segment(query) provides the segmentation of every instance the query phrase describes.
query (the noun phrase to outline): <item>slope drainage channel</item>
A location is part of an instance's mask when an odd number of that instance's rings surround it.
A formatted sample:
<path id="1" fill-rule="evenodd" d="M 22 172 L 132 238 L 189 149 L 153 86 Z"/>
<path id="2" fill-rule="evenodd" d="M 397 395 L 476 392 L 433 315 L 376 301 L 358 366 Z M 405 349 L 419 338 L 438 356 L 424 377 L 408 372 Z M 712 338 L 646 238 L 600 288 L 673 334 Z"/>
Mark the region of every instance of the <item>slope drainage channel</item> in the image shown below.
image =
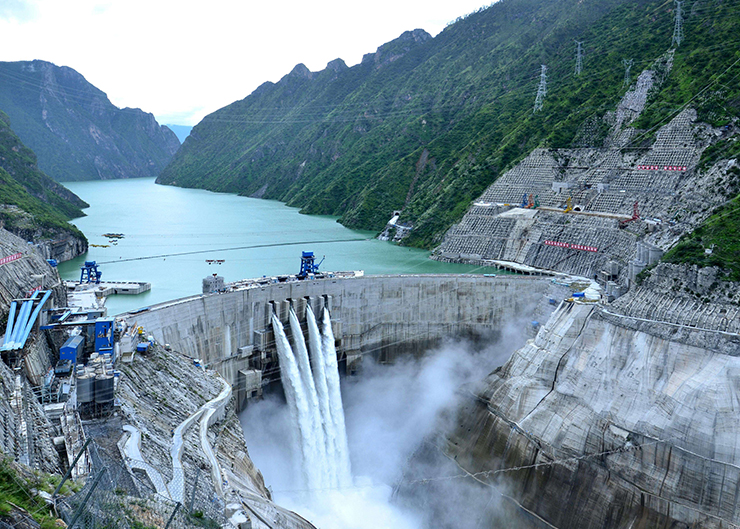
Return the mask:
<path id="1" fill-rule="evenodd" d="M 144 470 L 154 486 L 158 494 L 171 498 L 170 493 L 164 480 L 158 470 L 153 467 L 145 461 L 141 452 L 141 432 L 135 427 L 130 425 L 126 425 L 122 428 L 131 434 L 124 445 L 124 451 L 132 468 Z"/>
<path id="2" fill-rule="evenodd" d="M 218 396 L 205 404 L 201 409 L 203 413 L 200 419 L 200 430 L 201 444 L 204 452 L 211 465 L 212 480 L 219 496 L 223 497 L 223 484 L 220 467 L 207 436 L 211 420 L 218 411 L 223 411 L 225 405 L 232 395 L 232 386 L 221 377 L 221 381 L 224 387 Z"/>
<path id="3" fill-rule="evenodd" d="M 167 484 L 158 470 L 145 461 L 141 451 L 141 433 L 135 426 L 127 425 L 122 428 L 130 434 L 123 448 L 132 468 L 144 470 L 152 482 L 157 492 L 177 502 L 182 503 L 184 498 L 184 472 L 181 460 L 183 445 L 183 433 L 200 417 L 200 435 L 202 447 L 210 464 L 213 480 L 219 494 L 223 494 L 221 470 L 207 436 L 211 420 L 217 412 L 222 411 L 232 394 L 232 388 L 225 380 L 220 379 L 224 387 L 218 396 L 205 404 L 197 411 L 191 415 L 174 430 L 171 444 L 170 453 L 172 460 L 173 476 L 171 481 Z"/>
<path id="4" fill-rule="evenodd" d="M 169 484 L 169 488 L 173 500 L 182 503 L 184 496 L 184 471 L 182 465 L 181 459 L 183 444 L 183 434 L 191 425 L 204 412 L 204 407 L 202 407 L 184 421 L 174 430 L 170 452 L 173 470 L 173 477 Z"/>

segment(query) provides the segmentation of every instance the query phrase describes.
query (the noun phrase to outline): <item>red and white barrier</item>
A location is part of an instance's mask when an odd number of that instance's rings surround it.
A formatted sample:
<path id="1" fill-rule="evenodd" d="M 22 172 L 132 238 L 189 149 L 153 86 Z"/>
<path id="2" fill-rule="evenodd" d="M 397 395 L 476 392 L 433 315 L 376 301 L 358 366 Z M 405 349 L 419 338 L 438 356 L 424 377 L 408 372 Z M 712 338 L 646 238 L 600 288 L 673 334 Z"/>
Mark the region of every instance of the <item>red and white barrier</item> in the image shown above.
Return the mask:
<path id="1" fill-rule="evenodd" d="M 567 243 L 563 242 L 545 240 L 543 244 L 559 247 L 584 251 L 594 252 L 598 252 L 598 248 L 596 247 L 584 245 Z"/>
<path id="2" fill-rule="evenodd" d="M 671 165 L 666 165 L 662 166 L 656 165 L 639 165 L 635 167 L 638 170 L 646 170 L 651 171 L 655 170 L 674 171 L 685 171 L 689 168 L 687 166 Z"/>
<path id="3" fill-rule="evenodd" d="M 23 255 L 21 252 L 2 258 L 0 258 L 0 265 L 6 264 L 13 261 L 20 259 Z"/>

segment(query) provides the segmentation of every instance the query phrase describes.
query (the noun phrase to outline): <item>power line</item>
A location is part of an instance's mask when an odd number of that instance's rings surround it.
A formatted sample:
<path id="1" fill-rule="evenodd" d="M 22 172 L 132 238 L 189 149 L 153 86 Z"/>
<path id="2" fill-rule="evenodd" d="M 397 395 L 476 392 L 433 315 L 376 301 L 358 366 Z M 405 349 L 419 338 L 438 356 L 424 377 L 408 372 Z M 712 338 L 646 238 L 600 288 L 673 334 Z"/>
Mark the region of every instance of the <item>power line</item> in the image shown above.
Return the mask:
<path id="1" fill-rule="evenodd" d="M 287 246 L 316 244 L 335 243 L 366 241 L 374 239 L 373 236 L 368 238 L 337 239 L 333 240 L 318 240 L 293 242 L 273 243 L 235 247 L 230 247 L 224 248 L 184 252 L 137 257 L 103 262 L 97 263 L 100 265 L 154 259 L 187 255 L 210 253 L 239 250 L 261 248 Z"/>
<path id="2" fill-rule="evenodd" d="M 640 450 L 645 447 L 660 444 L 669 444 L 674 438 L 652 440 L 639 445 L 627 446 L 610 450 L 557 459 L 513 467 L 506 467 L 495 470 L 488 470 L 471 473 L 466 471 L 463 473 L 444 476 L 438 476 L 425 478 L 405 479 L 396 481 L 395 485 L 406 484 L 424 484 L 434 482 L 473 478 L 480 482 L 482 478 L 518 471 L 544 467 L 558 464 L 571 463 L 593 458 L 602 458 L 606 456 Z M 364 486 L 338 487 L 315 489 L 279 489 L 278 492 L 307 492 L 325 490 L 349 490 L 379 487 L 387 485 L 368 484 Z M 493 484 L 482 482 L 487 485 Z"/>
<path id="3" fill-rule="evenodd" d="M 576 53 L 576 57 L 575 76 L 579 76 L 582 71 L 582 59 L 583 51 L 582 47 L 583 41 L 576 41 L 577 48 Z"/>
<path id="4" fill-rule="evenodd" d="M 676 45 L 674 46 L 679 47 L 683 39 L 683 19 L 682 8 L 683 0 L 675 0 L 676 7 L 675 16 L 675 21 L 674 30 L 672 38 L 672 45 Z"/>

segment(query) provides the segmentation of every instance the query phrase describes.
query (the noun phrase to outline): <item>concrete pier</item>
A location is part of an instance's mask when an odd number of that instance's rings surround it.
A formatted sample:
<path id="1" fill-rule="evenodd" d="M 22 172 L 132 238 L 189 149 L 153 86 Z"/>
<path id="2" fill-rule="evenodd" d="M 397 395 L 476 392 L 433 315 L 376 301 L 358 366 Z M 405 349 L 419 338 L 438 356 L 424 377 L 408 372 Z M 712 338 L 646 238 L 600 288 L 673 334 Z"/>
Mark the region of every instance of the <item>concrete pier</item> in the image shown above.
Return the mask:
<path id="1" fill-rule="evenodd" d="M 65 286 L 68 292 L 73 292 L 93 290 L 98 297 L 103 296 L 105 297 L 116 294 L 137 295 L 150 290 L 152 285 L 147 282 L 124 281 L 110 282 L 101 282 L 97 284 L 81 284 L 76 281 L 65 281 Z"/>
<path id="2" fill-rule="evenodd" d="M 273 310 L 283 322 L 287 322 L 289 307 L 293 305 L 300 320 L 305 321 L 306 304 L 310 302 L 315 313 L 320 314 L 326 305 L 331 313 L 339 360 L 348 372 L 355 371 L 364 355 L 372 354 L 382 361 L 392 361 L 398 354 L 421 353 L 449 336 L 466 336 L 473 339 L 496 334 L 505 325 L 518 317 L 526 319 L 538 304 L 547 303 L 546 294 L 553 286 L 550 278 L 510 276 L 436 275 L 414 275 L 410 276 L 384 276 L 340 277 L 259 285 L 254 284 L 226 292 L 201 295 L 152 306 L 147 311 L 128 316 L 129 323 L 141 326 L 157 340 L 214 368 L 237 389 L 237 399 L 258 388 L 239 388 L 239 382 L 258 380 L 263 384 L 279 376 L 270 316 Z M 249 370 L 262 371 L 261 378 Z"/>

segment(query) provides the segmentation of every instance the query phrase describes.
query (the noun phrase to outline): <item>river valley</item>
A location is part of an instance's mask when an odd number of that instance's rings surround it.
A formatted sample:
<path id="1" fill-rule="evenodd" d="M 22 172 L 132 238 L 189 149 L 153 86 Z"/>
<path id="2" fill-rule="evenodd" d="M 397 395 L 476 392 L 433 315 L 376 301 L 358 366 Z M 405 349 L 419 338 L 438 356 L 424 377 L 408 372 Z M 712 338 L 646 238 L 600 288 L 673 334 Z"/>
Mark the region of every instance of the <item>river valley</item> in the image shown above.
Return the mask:
<path id="1" fill-rule="evenodd" d="M 151 291 L 135 296 L 111 296 L 107 302 L 110 315 L 160 302 L 200 293 L 202 278 L 217 272 L 227 281 L 299 272 L 301 250 L 313 251 L 319 260 L 326 255 L 320 270 L 364 270 L 365 274 L 432 273 L 503 273 L 495 269 L 436 262 L 428 259 L 429 252 L 400 246 L 374 239 L 375 233 L 347 229 L 330 217 L 300 215 L 297 210 L 278 202 L 155 184 L 153 177 L 121 180 L 70 182 L 65 184 L 92 206 L 84 211 L 88 216 L 72 221 L 86 235 L 91 245 L 86 254 L 58 266 L 63 279 L 79 279 L 81 266 L 86 259 L 100 262 L 104 281 L 146 281 L 152 284 Z M 105 233 L 119 233 L 125 236 L 114 244 L 104 237 Z M 207 264 L 206 260 L 225 260 L 221 265 Z M 155 259 L 140 259 L 151 256 L 163 256 Z"/>

